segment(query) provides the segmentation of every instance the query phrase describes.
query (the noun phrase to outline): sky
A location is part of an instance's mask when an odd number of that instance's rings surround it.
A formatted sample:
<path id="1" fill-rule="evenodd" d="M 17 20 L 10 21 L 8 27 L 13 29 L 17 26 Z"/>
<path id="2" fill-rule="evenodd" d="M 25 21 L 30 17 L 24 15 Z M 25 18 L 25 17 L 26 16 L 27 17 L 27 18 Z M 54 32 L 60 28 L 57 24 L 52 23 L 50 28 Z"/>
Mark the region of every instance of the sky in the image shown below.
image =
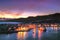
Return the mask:
<path id="1" fill-rule="evenodd" d="M 60 13 L 60 0 L 0 0 L 0 18 L 21 18 L 21 17 L 25 18 L 31 16 L 35 16 L 42 15 L 40 16 L 44 15 L 47 15 L 55 13 Z"/>

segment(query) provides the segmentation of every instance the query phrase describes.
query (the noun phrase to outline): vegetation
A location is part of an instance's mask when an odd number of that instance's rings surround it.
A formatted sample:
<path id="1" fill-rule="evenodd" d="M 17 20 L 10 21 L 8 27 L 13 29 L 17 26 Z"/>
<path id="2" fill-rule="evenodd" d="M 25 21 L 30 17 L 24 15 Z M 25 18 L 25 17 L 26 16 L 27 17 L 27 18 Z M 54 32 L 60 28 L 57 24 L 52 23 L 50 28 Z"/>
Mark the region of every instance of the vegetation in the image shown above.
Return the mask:
<path id="1" fill-rule="evenodd" d="M 17 22 L 30 23 L 60 23 L 60 19 L 59 16 L 60 18 L 60 13 L 55 13 L 53 14 L 41 16 L 31 17 L 33 16 L 31 16 L 27 18 L 22 18 L 16 19 L 4 20 L 0 20 L 0 22 L 4 21 L 5 22 Z"/>
<path id="2" fill-rule="evenodd" d="M 60 19 L 59 16 L 60 18 L 60 13 L 56 13 L 54 14 L 46 15 L 42 16 L 30 17 L 26 18 L 22 18 L 10 20 L 7 20 L 8 23 L 8 21 L 13 22 L 19 22 L 32 23 L 38 23 L 36 22 L 41 23 L 60 23 Z"/>

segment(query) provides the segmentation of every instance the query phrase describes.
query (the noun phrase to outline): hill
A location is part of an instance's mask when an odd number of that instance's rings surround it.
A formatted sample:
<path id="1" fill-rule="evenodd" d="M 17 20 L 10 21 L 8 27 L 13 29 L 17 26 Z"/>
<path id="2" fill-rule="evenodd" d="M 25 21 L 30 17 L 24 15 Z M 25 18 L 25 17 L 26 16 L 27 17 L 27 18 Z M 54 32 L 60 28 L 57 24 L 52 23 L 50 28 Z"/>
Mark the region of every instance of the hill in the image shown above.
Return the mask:
<path id="1" fill-rule="evenodd" d="M 27 18 L 22 18 L 9 20 L 5 20 L 8 22 L 8 21 L 11 22 L 18 22 L 31 23 L 60 23 L 60 19 L 59 16 L 60 18 L 60 13 L 55 13 L 53 14 L 41 16 L 31 17 L 33 16 L 31 16 Z"/>

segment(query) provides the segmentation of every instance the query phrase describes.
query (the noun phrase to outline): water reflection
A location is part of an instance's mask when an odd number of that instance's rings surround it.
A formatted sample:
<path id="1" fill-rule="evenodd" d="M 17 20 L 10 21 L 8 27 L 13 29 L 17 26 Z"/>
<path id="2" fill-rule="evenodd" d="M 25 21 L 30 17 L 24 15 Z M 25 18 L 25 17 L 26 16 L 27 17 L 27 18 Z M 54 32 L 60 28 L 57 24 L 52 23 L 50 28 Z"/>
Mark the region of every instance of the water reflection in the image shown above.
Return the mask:
<path id="1" fill-rule="evenodd" d="M 27 32 L 18 32 L 17 35 L 17 40 L 25 40 L 27 37 Z"/>
<path id="2" fill-rule="evenodd" d="M 18 27 L 13 26 L 15 27 L 13 27 L 16 31 L 25 30 L 32 29 L 30 31 L 26 32 L 19 32 L 15 34 L 10 35 L 6 34 L 8 35 L 7 38 L 5 38 L 6 36 L 7 35 L 3 36 L 5 35 L 1 36 L 0 34 L 0 39 L 3 40 L 3 39 L 7 40 L 41 40 L 41 37 L 42 39 L 45 38 L 46 36 L 47 40 L 49 37 L 49 40 L 50 40 L 51 37 L 53 38 L 57 38 L 54 36 L 57 35 L 56 31 L 57 33 L 59 29 L 60 30 L 59 26 L 55 25 L 57 24 L 52 25 L 54 24 L 49 25 L 51 24 L 43 24 L 45 25 L 39 24 L 40 25 L 36 24 L 23 24 L 25 25 L 21 24 L 23 25 L 19 24 L 18 23 Z M 46 27 L 46 31 L 47 31 L 49 32 L 44 32 L 44 31 Z M 9 29 L 10 31 L 12 27 L 11 27 Z M 16 35 L 16 37 L 12 36 L 15 35 Z M 42 35 L 43 35 L 44 36 L 42 36 Z M 10 39 L 10 38 L 11 38 L 12 39 Z M 32 39 L 30 39 L 30 38 L 31 38 Z M 44 39 L 44 40 L 45 40 L 46 39 Z M 52 40 L 54 39 L 51 39 Z"/>
<path id="3" fill-rule="evenodd" d="M 33 29 L 33 38 L 37 37 L 36 36 L 36 29 Z"/>
<path id="4" fill-rule="evenodd" d="M 38 31 L 38 40 L 40 40 L 42 35 L 43 31 L 39 30 Z"/>

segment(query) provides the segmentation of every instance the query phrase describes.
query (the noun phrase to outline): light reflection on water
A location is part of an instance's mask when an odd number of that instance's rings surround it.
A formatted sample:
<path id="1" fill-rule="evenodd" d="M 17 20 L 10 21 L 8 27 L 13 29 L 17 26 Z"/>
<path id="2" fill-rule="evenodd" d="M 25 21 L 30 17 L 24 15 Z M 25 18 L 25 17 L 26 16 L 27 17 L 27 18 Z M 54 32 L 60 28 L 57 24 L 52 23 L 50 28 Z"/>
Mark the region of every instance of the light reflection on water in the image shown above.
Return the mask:
<path id="1" fill-rule="evenodd" d="M 58 30 L 59 29 L 60 29 L 59 27 L 46 27 L 47 30 L 48 31 L 44 32 L 42 27 L 41 29 L 36 28 L 36 25 L 30 25 L 30 27 L 28 28 L 34 28 L 28 32 L 21 32 L 9 34 L 0 34 L 0 40 L 53 40 L 57 40 L 57 34 L 60 33 Z M 32 26 L 33 27 L 31 27 L 31 26 Z M 51 37 L 52 37 L 52 38 L 51 39 Z M 47 38 L 48 39 L 46 39 L 46 38 Z"/>
<path id="2" fill-rule="evenodd" d="M 33 29 L 33 38 L 37 37 L 36 36 L 36 29 Z"/>
<path id="3" fill-rule="evenodd" d="M 17 35 L 17 40 L 25 40 L 27 36 L 27 32 L 18 32 Z"/>
<path id="4" fill-rule="evenodd" d="M 48 36 L 47 37 L 51 36 L 51 34 L 55 34 L 59 31 L 56 31 L 57 29 L 56 30 L 57 26 L 56 28 L 52 27 L 50 27 L 50 28 L 51 29 L 46 31 L 45 33 L 43 30 L 39 30 L 40 29 L 36 30 L 38 29 L 33 29 L 31 34 L 33 35 L 29 35 L 30 33 L 28 35 L 28 32 L 18 32 L 17 35 L 17 40 L 27 40 L 28 36 L 32 37 L 32 40 L 43 40 L 41 38 Z M 46 29 L 49 29 L 49 26 L 48 28 Z M 49 31 L 50 31 L 51 32 L 46 32 Z M 30 40 L 29 38 L 28 40 Z M 37 32 L 38 31 L 38 34 Z M 43 34 L 44 33 L 46 34 Z M 36 34 L 37 34 L 37 35 L 36 36 Z M 37 39 L 37 37 L 38 37 L 38 38 Z M 56 38 L 57 38 L 57 37 L 56 36 Z M 45 40 L 46 40 L 46 39 L 45 38 Z"/>
<path id="5" fill-rule="evenodd" d="M 43 31 L 39 30 L 38 31 L 38 40 L 40 40 L 40 39 L 42 35 Z"/>

